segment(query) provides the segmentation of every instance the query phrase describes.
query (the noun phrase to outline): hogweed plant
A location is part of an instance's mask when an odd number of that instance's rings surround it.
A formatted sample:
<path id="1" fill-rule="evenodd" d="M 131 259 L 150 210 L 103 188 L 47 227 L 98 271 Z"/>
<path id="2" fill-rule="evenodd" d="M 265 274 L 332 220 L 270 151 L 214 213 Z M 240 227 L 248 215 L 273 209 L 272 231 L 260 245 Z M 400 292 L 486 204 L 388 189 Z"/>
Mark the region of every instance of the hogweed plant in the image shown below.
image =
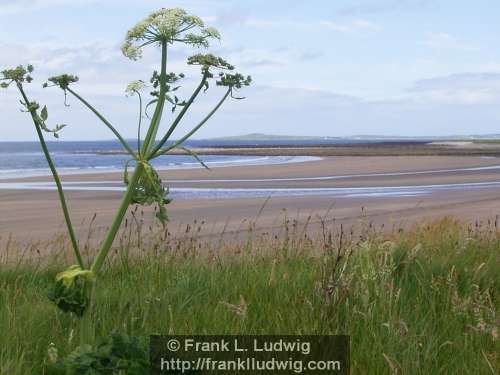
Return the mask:
<path id="1" fill-rule="evenodd" d="M 83 261 L 68 210 L 63 189 L 56 168 L 46 144 L 44 137 L 43 132 L 51 133 L 55 138 L 59 138 L 59 133 L 65 126 L 63 123 L 50 130 L 46 123 L 48 119 L 48 110 L 45 105 L 41 110 L 38 102 L 29 100 L 23 86 L 24 83 L 31 83 L 33 79 L 31 75 L 34 70 L 33 65 L 28 65 L 25 69 L 22 65 L 12 69 L 7 69 L 0 72 L 0 88 L 8 88 L 12 85 L 16 86 L 22 98 L 20 102 L 23 108 L 22 111 L 30 114 L 44 155 L 46 159 L 56 185 L 66 225 L 73 249 L 76 259 L 80 268 L 84 267 Z"/>
<path id="2" fill-rule="evenodd" d="M 199 67 L 201 75 L 199 83 L 189 98 L 181 101 L 176 94 L 184 75 L 167 71 L 168 52 L 175 43 L 200 48 L 208 48 L 210 41 L 221 39 L 218 31 L 205 25 L 200 18 L 188 14 L 182 9 L 163 9 L 152 13 L 128 31 L 121 50 L 125 56 L 134 61 L 139 60 L 144 49 L 149 46 L 158 46 L 161 51 L 160 71 L 154 71 L 150 80 L 151 98 L 145 105 L 141 92 L 148 86 L 144 81 L 134 81 L 127 86 L 125 93 L 139 97 L 139 110 L 137 136 L 137 145 L 132 146 L 97 109 L 81 96 L 74 87 L 78 80 L 78 76 L 63 74 L 49 78 L 44 87 L 56 86 L 63 90 L 66 99 L 67 95 L 73 96 L 92 112 L 114 135 L 131 158 L 125 167 L 124 176 L 126 190 L 112 222 L 91 264 L 84 264 L 70 217 L 62 185 L 44 138 L 44 131 L 56 137 L 65 125 L 58 125 L 52 129 L 47 126 L 48 110 L 28 98 L 24 86 L 32 81 L 33 66 L 2 70 L 0 78 L 2 88 L 16 86 L 21 95 L 23 109 L 30 114 L 42 149 L 55 181 L 69 236 L 77 263 L 57 275 L 54 286 L 48 296 L 62 311 L 74 313 L 78 318 L 86 315 L 92 299 L 92 291 L 95 280 L 101 270 L 129 206 L 133 204 L 157 206 L 156 216 L 164 225 L 167 220 L 168 189 L 164 187 L 160 178 L 151 161 L 177 148 L 182 148 L 206 167 L 196 154 L 182 147 L 183 143 L 199 130 L 214 114 L 228 98 L 242 99 L 234 95 L 235 91 L 251 83 L 251 77 L 235 72 L 234 67 L 222 58 L 209 54 L 198 53 L 188 57 L 186 64 Z M 173 133 L 200 93 L 209 90 L 211 81 L 223 88 L 224 92 L 220 99 L 201 121 L 179 139 L 169 142 Z M 167 106 L 174 117 L 170 125 L 157 142 L 161 121 Z M 141 131 L 143 119 L 149 119 L 149 125 L 143 138 Z M 154 106 L 152 116 L 147 110 Z M 133 165 L 133 171 L 129 173 L 129 165 Z"/>

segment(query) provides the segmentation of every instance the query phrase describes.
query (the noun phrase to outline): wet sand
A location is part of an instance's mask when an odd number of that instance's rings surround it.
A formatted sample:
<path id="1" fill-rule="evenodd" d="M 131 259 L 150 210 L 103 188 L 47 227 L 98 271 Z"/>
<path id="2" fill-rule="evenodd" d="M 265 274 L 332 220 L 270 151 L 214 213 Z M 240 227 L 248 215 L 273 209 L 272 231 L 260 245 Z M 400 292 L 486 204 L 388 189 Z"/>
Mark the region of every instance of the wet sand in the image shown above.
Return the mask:
<path id="1" fill-rule="evenodd" d="M 183 236 L 187 226 L 196 221 L 203 224 L 199 234 L 203 236 L 217 235 L 221 232 L 237 232 L 247 229 L 249 221 L 259 216 L 256 227 L 258 231 L 277 231 L 286 217 L 303 222 L 318 222 L 318 218 L 326 214 L 337 223 L 358 224 L 362 221 L 389 228 L 409 225 L 418 221 L 435 219 L 446 216 L 453 216 L 463 221 L 492 220 L 500 213 L 500 183 L 500 166 L 500 158 L 453 156 L 396 156 L 392 157 L 328 157 L 318 161 L 277 165 L 220 167 L 208 171 L 200 169 L 161 171 L 162 179 L 171 186 L 173 192 L 197 188 L 205 193 L 198 200 L 179 196 L 168 207 L 170 217 L 169 230 L 176 236 Z M 0 191 L 0 236 L 4 239 L 10 235 L 18 241 L 26 242 L 48 239 L 65 229 L 55 190 L 10 189 L 5 185 Z M 121 192 L 96 190 L 73 191 L 68 183 L 67 198 L 79 236 L 86 237 L 90 221 L 96 213 L 93 227 L 102 232 L 110 222 L 119 203 Z M 279 189 L 323 189 L 375 187 L 406 187 L 413 192 L 415 186 L 437 185 L 445 185 L 442 189 L 423 190 L 417 194 L 366 194 L 362 195 L 350 194 L 337 195 L 328 193 L 317 195 L 315 193 L 291 196 Z M 110 181 L 104 186 L 121 187 L 121 173 L 64 175 L 62 181 L 89 187 L 96 181 Z M 232 189 L 264 189 L 277 189 L 278 193 L 271 193 L 269 199 L 264 196 L 253 196 L 230 198 Z M 50 181 L 49 177 L 2 180 L 0 184 Z M 149 226 L 154 221 L 152 209 L 140 208 L 145 213 L 141 216 Z M 225 189 L 229 193 L 225 197 L 211 196 L 211 189 Z M 472 183 L 450 189 L 446 185 Z"/>

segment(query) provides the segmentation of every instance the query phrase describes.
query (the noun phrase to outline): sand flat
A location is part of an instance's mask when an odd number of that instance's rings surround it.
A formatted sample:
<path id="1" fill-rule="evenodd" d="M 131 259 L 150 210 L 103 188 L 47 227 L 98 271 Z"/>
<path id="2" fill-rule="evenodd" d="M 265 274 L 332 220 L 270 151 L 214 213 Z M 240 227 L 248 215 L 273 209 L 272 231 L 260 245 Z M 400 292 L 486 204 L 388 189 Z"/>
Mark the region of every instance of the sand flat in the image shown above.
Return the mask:
<path id="1" fill-rule="evenodd" d="M 337 197 L 327 194 L 319 195 L 289 196 L 282 194 L 270 198 L 260 197 L 177 199 L 168 206 L 170 217 L 169 230 L 175 235 L 181 235 L 188 224 L 204 222 L 199 235 L 209 235 L 219 233 L 225 227 L 227 232 L 245 229 L 247 221 L 255 218 L 263 204 L 267 201 L 256 226 L 262 230 L 279 227 L 283 221 L 285 209 L 287 216 L 305 222 L 310 215 L 313 221 L 329 209 L 329 217 L 345 223 L 356 223 L 362 218 L 383 226 L 405 225 L 423 219 L 437 218 L 451 215 L 465 221 L 494 219 L 500 212 L 500 185 L 487 187 L 443 189 L 424 194 L 387 196 L 382 195 L 348 196 Z M 199 169 L 174 170 L 161 172 L 162 177 L 174 190 L 196 188 L 209 189 L 282 189 L 347 188 L 437 185 L 471 183 L 500 182 L 500 159 L 475 157 L 420 156 L 401 156 L 397 157 L 328 157 L 318 161 L 289 164 L 254 166 L 237 166 L 214 168 L 210 171 Z M 4 238 L 11 234 L 16 239 L 24 242 L 50 238 L 56 232 L 62 232 L 64 227 L 56 192 L 51 190 L 16 190 L 2 189 L 0 193 L 0 235 Z M 73 220 L 80 236 L 85 236 L 88 231 L 90 219 L 97 213 L 93 226 L 102 231 L 112 218 L 120 200 L 121 193 L 113 191 L 69 191 L 67 197 Z M 115 181 L 114 187 L 120 185 L 121 173 L 65 175 L 62 181 L 71 182 Z M 39 177 L 0 181 L 4 183 L 50 181 L 50 177 Z M 154 221 L 151 209 L 141 208 L 144 220 L 148 225 Z"/>

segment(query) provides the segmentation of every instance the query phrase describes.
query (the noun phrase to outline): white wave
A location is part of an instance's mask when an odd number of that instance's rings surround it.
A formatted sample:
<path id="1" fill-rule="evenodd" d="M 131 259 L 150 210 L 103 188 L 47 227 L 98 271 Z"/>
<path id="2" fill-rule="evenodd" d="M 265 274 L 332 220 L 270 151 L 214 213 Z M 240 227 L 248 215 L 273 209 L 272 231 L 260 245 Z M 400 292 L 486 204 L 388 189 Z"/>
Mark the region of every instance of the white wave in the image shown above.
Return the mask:
<path id="1" fill-rule="evenodd" d="M 177 183 L 185 183 L 194 182 L 198 183 L 207 182 L 222 182 L 226 183 L 237 182 L 281 182 L 304 181 L 335 180 L 348 179 L 352 178 L 375 177 L 400 176 L 431 174 L 437 174 L 459 172 L 469 172 L 493 170 L 500 170 L 500 165 L 494 165 L 490 166 L 446 169 L 401 172 L 391 172 L 371 173 L 361 174 L 339 175 L 304 177 L 271 178 L 247 179 L 172 179 L 168 182 Z"/>
<path id="2" fill-rule="evenodd" d="M 406 186 L 362 187 L 322 188 L 217 188 L 171 187 L 170 192 L 173 197 L 184 198 L 226 198 L 268 196 L 293 196 L 316 195 L 328 195 L 337 198 L 382 197 L 407 197 L 427 195 L 436 191 L 490 188 L 500 188 L 500 181 L 492 181 L 490 182 L 459 183 Z M 108 181 L 93 182 L 79 181 L 64 183 L 66 190 L 83 191 L 125 191 L 125 186 L 116 186 L 118 182 Z M 56 190 L 55 184 L 51 182 L 23 182 L 7 183 L 0 183 L 0 189 L 7 190 L 15 189 L 40 190 Z"/>
<path id="3" fill-rule="evenodd" d="M 222 161 L 209 161 L 204 163 L 210 167 L 217 168 L 240 165 L 244 166 L 257 165 L 298 163 L 303 162 L 320 160 L 323 159 L 319 157 L 297 156 L 266 156 L 252 159 L 246 158 L 231 159 Z M 19 178 L 50 176 L 50 168 L 24 168 L 22 169 L 0 169 L 0 180 Z M 108 173 L 123 172 L 123 166 L 93 166 L 91 167 L 65 167 L 58 169 L 59 175 L 91 174 L 100 173 Z M 187 162 L 173 163 L 171 162 L 164 165 L 155 166 L 159 170 L 195 169 L 203 168 L 198 162 Z"/>

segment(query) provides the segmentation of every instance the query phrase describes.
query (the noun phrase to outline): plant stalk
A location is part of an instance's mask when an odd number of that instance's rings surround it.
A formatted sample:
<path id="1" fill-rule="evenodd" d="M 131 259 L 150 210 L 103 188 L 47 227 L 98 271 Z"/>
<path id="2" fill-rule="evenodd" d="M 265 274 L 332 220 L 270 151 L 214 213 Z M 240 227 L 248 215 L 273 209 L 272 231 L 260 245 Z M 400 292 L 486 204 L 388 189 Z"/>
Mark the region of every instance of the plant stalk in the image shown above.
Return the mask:
<path id="1" fill-rule="evenodd" d="M 79 326 L 80 345 L 88 344 L 94 341 L 94 336 L 95 334 L 93 322 L 91 318 L 92 316 L 92 311 L 94 307 L 93 298 L 95 285 L 95 281 L 87 281 L 84 286 L 86 295 L 88 296 L 89 304 L 88 308 L 80 318 L 78 322 Z"/>
<path id="2" fill-rule="evenodd" d="M 149 148 L 154 144 L 155 140 L 161 120 L 162 115 L 165 102 L 166 92 L 166 84 L 167 52 L 167 42 L 163 40 L 162 45 L 162 59 L 161 63 L 160 84 L 160 90 L 158 100 L 153 117 L 142 147 L 141 155 L 148 155 Z"/>
<path id="3" fill-rule="evenodd" d="M 229 88 L 225 94 L 217 104 L 207 115 L 204 119 L 189 132 L 181 138 L 167 147 L 162 150 L 159 150 L 156 154 L 151 157 L 152 158 L 165 154 L 172 149 L 176 148 L 188 139 L 208 121 L 213 114 L 217 111 L 227 98 L 231 92 Z"/>
<path id="4" fill-rule="evenodd" d="M 95 275 L 99 272 L 111 247 L 132 199 L 133 194 L 137 184 L 143 172 L 143 167 L 142 163 L 137 163 L 133 174 L 130 180 L 125 194 L 122 199 L 120 206 L 114 218 L 112 223 L 107 232 L 104 240 L 97 255 L 95 257 L 90 269 Z"/>
<path id="5" fill-rule="evenodd" d="M 84 263 L 80 251 L 69 213 L 62 185 L 54 164 L 51 157 L 44 138 L 42 131 L 38 122 L 38 115 L 32 110 L 30 110 L 30 114 L 33 120 L 40 144 L 50 169 L 57 188 L 60 203 L 62 208 L 65 221 L 75 256 L 80 267 L 84 270 Z M 21 85 L 17 83 L 17 86 L 27 106 L 30 103 Z"/>
<path id="6" fill-rule="evenodd" d="M 205 73 L 200 83 L 186 104 L 179 113 L 167 132 L 164 136 L 152 150 L 147 156 L 152 156 L 156 154 L 166 142 L 170 137 L 173 132 L 199 93 L 203 87 L 207 79 L 207 75 Z"/>
<path id="7" fill-rule="evenodd" d="M 139 102 L 139 115 L 138 122 L 137 141 L 137 152 L 140 159 L 141 157 L 141 135 L 142 115 L 142 106 L 143 108 L 142 101 L 142 97 L 140 93 L 141 92 L 136 91 L 137 96 L 138 94 Z"/>
<path id="8" fill-rule="evenodd" d="M 97 116 L 113 133 L 118 139 L 122 145 L 133 158 L 136 159 L 136 154 L 126 141 L 120 134 L 111 124 L 108 120 L 107 120 L 89 103 L 69 87 L 68 86 L 67 90 L 74 96 L 79 100 Z"/>

